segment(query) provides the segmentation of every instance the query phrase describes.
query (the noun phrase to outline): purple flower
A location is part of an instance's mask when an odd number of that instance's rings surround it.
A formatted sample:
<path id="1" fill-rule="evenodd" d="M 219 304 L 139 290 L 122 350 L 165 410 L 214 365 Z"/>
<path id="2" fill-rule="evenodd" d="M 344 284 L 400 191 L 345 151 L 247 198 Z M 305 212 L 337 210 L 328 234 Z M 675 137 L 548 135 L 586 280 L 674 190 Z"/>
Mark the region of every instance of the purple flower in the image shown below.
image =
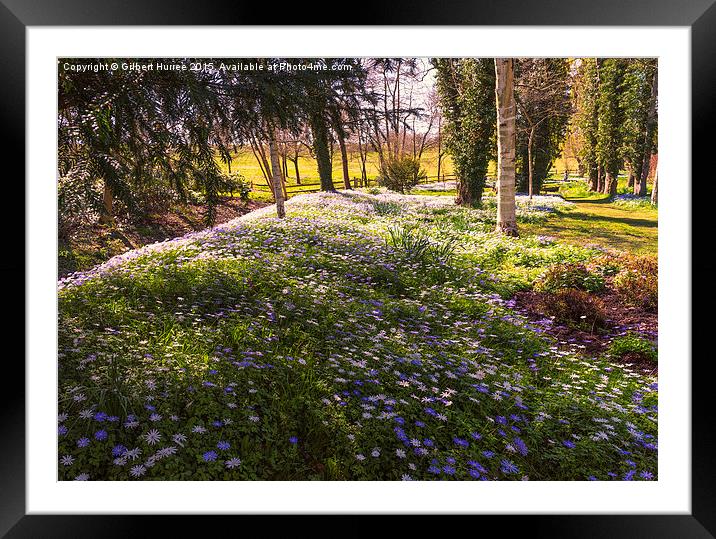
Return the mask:
<path id="1" fill-rule="evenodd" d="M 203 458 L 205 462 L 215 461 L 216 460 L 218 456 L 216 452 L 214 451 L 208 451 L 203 454 Z"/>
<path id="2" fill-rule="evenodd" d="M 467 440 L 455 437 L 454 436 L 453 440 L 456 445 L 463 447 L 467 447 L 469 446 L 469 442 Z"/>
<path id="3" fill-rule="evenodd" d="M 98 430 L 100 431 L 95 432 L 94 436 L 96 440 L 101 441 L 105 440 L 109 437 L 106 430 Z"/>
<path id="4" fill-rule="evenodd" d="M 289 438 L 289 442 L 292 444 L 297 444 L 298 442 L 298 438 L 294 436 L 292 436 Z"/>
<path id="5" fill-rule="evenodd" d="M 565 440 L 564 442 L 563 440 L 563 445 L 568 448 L 571 449 L 577 446 L 576 445 L 574 442 L 573 442 L 569 440 Z"/>
<path id="6" fill-rule="evenodd" d="M 89 445 L 90 441 L 88 438 L 84 437 L 77 440 L 77 447 L 81 448 Z"/>
<path id="7" fill-rule="evenodd" d="M 67 427 L 63 425 L 59 425 L 58 428 L 58 435 L 63 435 L 67 433 L 68 431 Z"/>
<path id="8" fill-rule="evenodd" d="M 512 462 L 506 459 L 502 459 L 500 465 L 501 463 L 501 470 L 503 473 L 510 474 L 519 473 L 519 468 Z"/>
<path id="9" fill-rule="evenodd" d="M 229 442 L 223 441 L 219 441 L 217 444 L 217 448 L 221 450 L 228 450 L 231 446 Z"/>

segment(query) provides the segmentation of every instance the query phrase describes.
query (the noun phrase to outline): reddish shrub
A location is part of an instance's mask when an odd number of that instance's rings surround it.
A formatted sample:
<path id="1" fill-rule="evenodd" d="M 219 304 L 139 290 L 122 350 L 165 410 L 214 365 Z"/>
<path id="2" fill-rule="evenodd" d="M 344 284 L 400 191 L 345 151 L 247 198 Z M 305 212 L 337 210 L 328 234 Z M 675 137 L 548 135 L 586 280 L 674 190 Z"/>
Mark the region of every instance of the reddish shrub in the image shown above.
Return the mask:
<path id="1" fill-rule="evenodd" d="M 581 290 L 571 289 L 567 289 L 543 294 L 540 300 L 540 310 L 545 314 L 554 318 L 557 322 L 586 331 L 593 333 L 607 326 L 607 321 L 603 303 L 599 298 Z"/>

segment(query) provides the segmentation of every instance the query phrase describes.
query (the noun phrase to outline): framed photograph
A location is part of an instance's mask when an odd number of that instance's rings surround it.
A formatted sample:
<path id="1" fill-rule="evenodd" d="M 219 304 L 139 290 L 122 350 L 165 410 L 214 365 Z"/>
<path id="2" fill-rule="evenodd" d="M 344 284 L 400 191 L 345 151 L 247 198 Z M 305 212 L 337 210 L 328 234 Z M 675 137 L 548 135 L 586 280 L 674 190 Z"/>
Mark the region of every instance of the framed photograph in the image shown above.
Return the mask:
<path id="1" fill-rule="evenodd" d="M 7 161 L 24 159 L 25 184 L 7 182 L 24 201 L 25 235 L 9 234 L 8 278 L 25 281 L 25 362 L 4 394 L 1 533 L 11 536 L 126 536 L 140 531 L 151 514 L 168 530 L 191 527 L 181 515 L 469 515 L 555 536 L 714 537 L 713 433 L 707 413 L 708 368 L 692 358 L 692 339 L 709 321 L 691 315 L 695 236 L 709 225 L 692 225 L 692 217 L 707 215 L 705 197 L 692 197 L 692 176 L 708 177 L 703 154 L 691 152 L 692 141 L 706 139 L 713 92 L 716 10 L 707 0 L 676 8 L 668 4 L 559 2 L 548 9 L 516 0 L 494 6 L 399 6 L 381 21 L 355 20 L 367 26 L 321 26 L 299 19 L 286 26 L 261 26 L 263 12 L 235 15 L 236 6 L 200 11 L 194 3 L 144 6 L 4 2 L 0 14 Z M 16 230 L 23 217 L 12 216 L 5 230 Z"/>

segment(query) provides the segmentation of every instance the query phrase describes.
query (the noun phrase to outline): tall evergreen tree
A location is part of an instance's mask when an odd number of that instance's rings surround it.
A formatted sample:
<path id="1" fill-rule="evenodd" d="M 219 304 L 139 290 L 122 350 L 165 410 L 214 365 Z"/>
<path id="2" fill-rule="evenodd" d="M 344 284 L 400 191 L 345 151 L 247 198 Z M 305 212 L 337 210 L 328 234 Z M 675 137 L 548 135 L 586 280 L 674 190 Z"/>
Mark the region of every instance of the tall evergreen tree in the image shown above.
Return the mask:
<path id="1" fill-rule="evenodd" d="M 598 109 L 598 66 L 596 58 L 582 58 L 577 69 L 577 74 L 572 94 L 575 105 L 575 115 L 574 120 L 581 144 L 579 152 L 584 171 L 588 178 L 589 188 L 593 191 L 597 191 L 599 186 L 597 153 Z"/>
<path id="2" fill-rule="evenodd" d="M 85 204 L 96 206 L 104 222 L 114 222 L 117 201 L 122 203 L 124 212 L 133 217 L 147 213 L 151 201 L 165 202 L 172 195 L 185 201 L 188 190 L 198 187 L 204 192 L 208 206 L 207 221 L 213 223 L 218 195 L 226 183 L 215 158 L 217 154 L 224 160 L 230 159 L 228 145 L 224 136 L 228 127 L 228 119 L 222 97 L 212 87 L 212 73 L 188 69 L 193 59 L 161 59 L 164 64 L 184 65 L 185 69 L 168 71 L 148 70 L 103 69 L 80 72 L 59 70 L 58 99 L 58 162 L 60 187 L 68 183 L 78 184 Z M 111 65 L 113 59 L 96 59 L 96 65 Z M 154 58 L 135 61 L 141 64 L 154 64 Z"/>
<path id="3" fill-rule="evenodd" d="M 629 59 L 625 72 L 623 90 L 620 95 L 620 102 L 623 112 L 622 136 L 623 144 L 622 152 L 629 170 L 629 186 L 634 188 L 634 193 L 642 196 L 646 195 L 646 182 L 641 181 L 645 165 L 647 169 L 644 177 L 648 176 L 649 158 L 651 153 L 653 134 L 652 121 L 652 88 L 656 75 L 656 59 Z"/>
<path id="4" fill-rule="evenodd" d="M 597 143 L 596 152 L 598 164 L 602 166 L 605 174 L 604 192 L 614 196 L 617 191 L 617 182 L 619 171 L 623 163 L 623 132 L 624 112 L 619 96 L 623 88 L 627 60 L 619 58 L 608 58 L 602 62 L 599 72 L 598 110 L 599 120 L 597 132 Z"/>
<path id="5" fill-rule="evenodd" d="M 456 203 L 460 205 L 474 205 L 480 202 L 484 190 L 489 162 L 496 157 L 495 127 L 496 123 L 495 92 L 495 67 L 493 59 L 442 59 L 432 59 L 437 73 L 437 88 L 444 121 L 445 148 L 451 156 L 458 183 Z"/>

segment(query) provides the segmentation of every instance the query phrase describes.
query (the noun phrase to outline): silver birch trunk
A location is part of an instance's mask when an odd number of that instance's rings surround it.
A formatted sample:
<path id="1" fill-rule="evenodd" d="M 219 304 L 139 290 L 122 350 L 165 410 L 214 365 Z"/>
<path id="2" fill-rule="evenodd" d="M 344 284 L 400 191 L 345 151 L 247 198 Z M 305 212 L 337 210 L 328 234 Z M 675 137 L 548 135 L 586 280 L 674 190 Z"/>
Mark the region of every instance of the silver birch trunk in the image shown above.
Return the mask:
<path id="1" fill-rule="evenodd" d="M 515 193 L 515 156 L 516 134 L 516 106 L 514 98 L 514 82 L 513 59 L 495 58 L 496 76 L 496 94 L 498 131 L 497 136 L 498 151 L 497 204 L 497 218 L 496 231 L 509 235 L 517 236 Z"/>
<path id="2" fill-rule="evenodd" d="M 276 203 L 277 216 L 280 218 L 285 218 L 284 197 L 281 166 L 275 135 L 273 128 L 269 128 L 269 150 L 271 162 L 272 176 L 272 186 Z"/>

